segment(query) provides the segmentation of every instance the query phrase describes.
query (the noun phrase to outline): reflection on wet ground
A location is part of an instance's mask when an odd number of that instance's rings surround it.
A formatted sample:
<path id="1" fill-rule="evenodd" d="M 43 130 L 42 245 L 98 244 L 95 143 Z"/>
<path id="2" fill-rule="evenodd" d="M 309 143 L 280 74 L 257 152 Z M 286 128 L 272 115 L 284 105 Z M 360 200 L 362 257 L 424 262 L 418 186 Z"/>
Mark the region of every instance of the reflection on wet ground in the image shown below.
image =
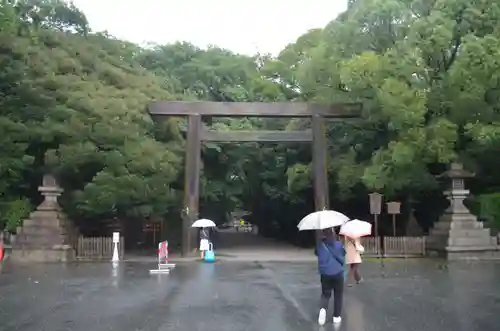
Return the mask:
<path id="1" fill-rule="evenodd" d="M 0 279 L 0 330 L 13 331 L 110 331 L 198 331 L 233 331 L 246 330 L 265 331 L 332 330 L 331 323 L 320 329 L 316 324 L 319 289 L 315 263 L 255 263 L 221 262 L 214 264 L 193 263 L 179 266 L 169 275 L 150 275 L 148 271 L 153 264 L 137 263 L 121 263 L 115 267 L 110 263 L 53 264 L 24 267 L 4 265 Z M 363 264 L 365 283 L 346 289 L 344 320 L 339 330 L 358 331 L 462 331 L 497 331 L 500 320 L 500 264 L 484 263 L 453 263 L 445 266 L 431 260 L 390 260 L 383 267 L 372 261 Z"/>

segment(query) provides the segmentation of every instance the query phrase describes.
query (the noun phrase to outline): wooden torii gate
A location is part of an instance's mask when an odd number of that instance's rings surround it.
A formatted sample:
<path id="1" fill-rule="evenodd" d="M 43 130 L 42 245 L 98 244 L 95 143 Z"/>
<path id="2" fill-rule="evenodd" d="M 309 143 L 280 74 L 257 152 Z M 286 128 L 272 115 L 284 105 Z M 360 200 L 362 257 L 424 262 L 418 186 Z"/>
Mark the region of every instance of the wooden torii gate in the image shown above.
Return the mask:
<path id="1" fill-rule="evenodd" d="M 182 229 L 182 252 L 183 256 L 187 255 L 195 248 L 191 226 L 198 216 L 199 202 L 199 185 L 201 162 L 201 142 L 312 142 L 312 147 L 314 174 L 315 209 L 320 210 L 327 208 L 329 199 L 326 157 L 327 146 L 325 128 L 325 118 L 339 118 L 344 119 L 360 117 L 362 105 L 358 103 L 324 105 L 300 103 L 261 103 L 239 102 L 210 102 L 198 101 L 194 102 L 176 101 L 161 101 L 151 103 L 148 108 L 150 114 L 154 120 L 168 116 L 188 116 L 188 122 L 185 168 L 184 201 L 184 213 Z M 202 116 L 219 117 L 267 117 L 312 118 L 312 130 L 298 131 L 237 131 L 221 132 L 208 130 L 202 126 Z"/>

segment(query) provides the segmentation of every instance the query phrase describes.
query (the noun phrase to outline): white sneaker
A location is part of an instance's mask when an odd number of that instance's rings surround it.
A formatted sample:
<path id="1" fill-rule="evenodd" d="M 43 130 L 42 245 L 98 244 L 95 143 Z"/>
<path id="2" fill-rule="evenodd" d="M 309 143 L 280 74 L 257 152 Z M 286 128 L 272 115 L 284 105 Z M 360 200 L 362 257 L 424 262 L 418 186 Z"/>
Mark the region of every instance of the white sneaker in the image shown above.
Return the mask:
<path id="1" fill-rule="evenodd" d="M 318 319 L 318 324 L 322 326 L 323 325 L 326 323 L 326 309 L 322 308 L 321 310 L 320 308 Z"/>
<path id="2" fill-rule="evenodd" d="M 342 320 L 343 319 L 339 316 L 337 317 L 333 317 L 333 323 L 336 324 L 340 324 Z"/>

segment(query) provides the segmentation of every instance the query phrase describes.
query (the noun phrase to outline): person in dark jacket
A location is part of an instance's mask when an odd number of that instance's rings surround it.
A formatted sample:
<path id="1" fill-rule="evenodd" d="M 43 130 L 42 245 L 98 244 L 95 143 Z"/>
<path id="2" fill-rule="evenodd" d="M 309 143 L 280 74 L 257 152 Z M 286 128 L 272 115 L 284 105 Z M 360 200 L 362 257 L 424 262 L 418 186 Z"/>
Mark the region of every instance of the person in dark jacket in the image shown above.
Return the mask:
<path id="1" fill-rule="evenodd" d="M 344 278 L 344 272 L 345 256 L 346 252 L 343 245 L 339 240 L 332 228 L 317 232 L 319 236 L 316 241 L 316 250 L 318 262 L 318 266 L 321 283 L 321 302 L 318 320 L 319 325 L 324 325 L 326 321 L 326 315 L 329 302 L 333 291 L 334 304 L 333 322 L 338 325 L 341 321 L 341 317 L 343 302 Z"/>

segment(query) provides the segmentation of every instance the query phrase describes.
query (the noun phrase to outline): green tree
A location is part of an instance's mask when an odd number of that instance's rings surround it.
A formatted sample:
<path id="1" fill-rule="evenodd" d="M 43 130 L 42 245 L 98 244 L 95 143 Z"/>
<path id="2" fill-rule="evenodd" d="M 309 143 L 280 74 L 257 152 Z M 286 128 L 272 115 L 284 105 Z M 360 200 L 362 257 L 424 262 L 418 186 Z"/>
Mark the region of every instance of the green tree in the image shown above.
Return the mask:
<path id="1" fill-rule="evenodd" d="M 163 215 L 178 200 L 173 185 L 178 176 L 182 160 L 182 140 L 178 129 L 172 121 L 156 127 L 145 110 L 147 103 L 155 99 L 174 99 L 175 95 L 166 90 L 164 82 L 133 60 L 139 48 L 103 35 L 87 35 L 83 28 L 88 29 L 85 18 L 76 8 L 59 1 L 27 1 L 13 4 L 18 22 L 30 22 L 32 34 L 19 36 L 13 29 L 1 33 L 0 108 L 0 129 L 7 134 L 2 136 L 0 168 L 2 201 L 7 206 L 24 196 L 29 196 L 36 204 L 38 195 L 36 191 L 41 175 L 47 171 L 56 172 L 66 190 L 63 200 L 66 209 L 73 217 L 99 221 L 107 217 L 143 218 Z M 14 11 L 3 8 L 2 12 L 12 15 Z"/>
<path id="2" fill-rule="evenodd" d="M 182 194 L 185 120 L 174 118 L 154 124 L 144 108 L 152 100 L 259 101 L 298 101 L 323 103 L 362 102 L 364 107 L 361 120 L 328 123 L 330 195 L 333 207 L 363 218 L 367 206 L 366 194 L 376 189 L 390 198 L 416 202 L 423 218 L 430 219 L 439 214 L 441 187 L 435 177 L 450 161 L 459 159 L 478 175 L 471 188 L 478 195 L 495 196 L 500 189 L 499 158 L 500 53 L 500 5 L 492 1 L 359 0 L 350 2 L 348 9 L 324 28 L 308 31 L 275 57 L 267 55 L 244 56 L 216 47 L 201 49 L 187 42 L 143 48 L 114 38 L 106 33 L 92 33 L 84 14 L 72 5 L 60 0 L 5 1 L 0 6 L 0 131 L 7 133 L 0 137 L 0 215 L 3 220 L 17 218 L 9 210 L 27 196 L 34 205 L 38 202 L 36 188 L 42 173 L 49 171 L 58 174 L 65 189 L 63 200 L 65 209 L 74 217 L 98 224 L 102 219 L 115 217 L 134 219 L 168 216 L 178 225 Z M 204 144 L 201 212 L 219 221 L 237 207 L 253 211 L 253 219 L 265 232 L 279 234 L 289 240 L 303 240 L 294 227 L 301 216 L 312 210 L 313 198 L 310 145 L 242 144 Z M 310 120 L 207 118 L 204 125 L 216 130 L 298 130 L 310 128 Z"/>

